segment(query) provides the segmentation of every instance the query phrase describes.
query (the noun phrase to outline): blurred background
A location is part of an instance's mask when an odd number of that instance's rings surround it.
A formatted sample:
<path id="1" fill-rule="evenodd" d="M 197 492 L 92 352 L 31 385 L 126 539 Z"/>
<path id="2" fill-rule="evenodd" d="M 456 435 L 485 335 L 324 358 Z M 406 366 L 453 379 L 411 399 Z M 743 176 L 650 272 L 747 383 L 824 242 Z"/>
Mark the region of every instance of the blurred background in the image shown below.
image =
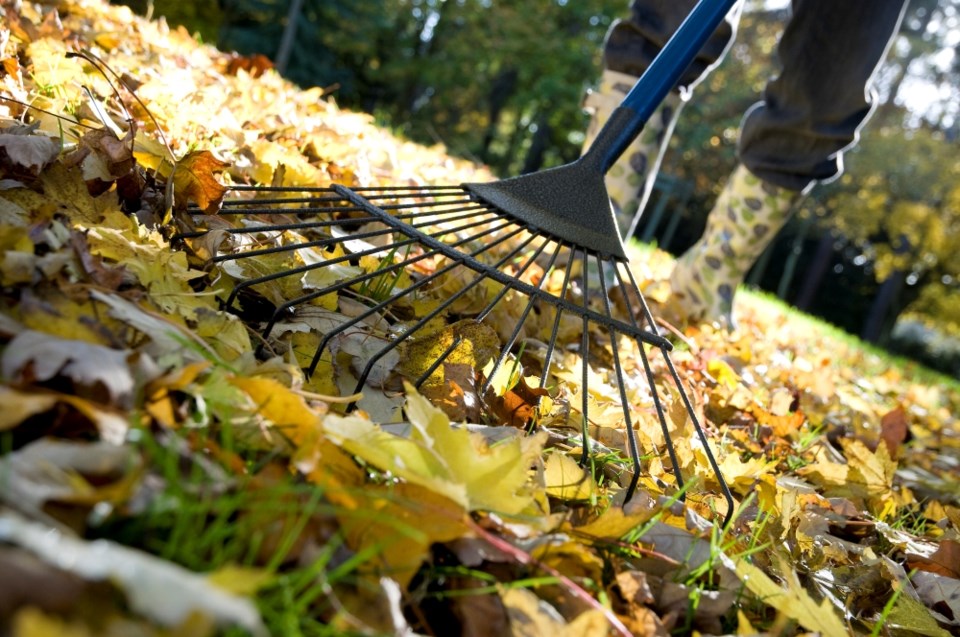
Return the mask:
<path id="1" fill-rule="evenodd" d="M 321 86 L 340 106 L 372 113 L 382 125 L 417 142 L 444 144 L 451 153 L 488 164 L 498 175 L 509 176 L 571 161 L 578 156 L 588 118 L 580 109 L 584 92 L 600 77 L 600 47 L 611 22 L 627 12 L 628 0 L 221 0 L 217 2 L 122 0 L 138 12 L 160 16 L 226 51 L 266 55 L 283 75 L 305 87 Z M 748 282 L 871 342 L 960 378 L 960 89 L 960 5 L 954 0 L 912 0 L 901 32 L 877 80 L 878 106 L 856 149 L 847 154 L 844 177 L 817 188 L 751 272 Z M 718 191 L 734 165 L 739 117 L 758 99 L 767 79 L 776 73 L 775 45 L 787 11 L 785 0 L 746 0 L 737 43 L 683 111 L 637 237 L 678 255 L 697 239 Z"/>

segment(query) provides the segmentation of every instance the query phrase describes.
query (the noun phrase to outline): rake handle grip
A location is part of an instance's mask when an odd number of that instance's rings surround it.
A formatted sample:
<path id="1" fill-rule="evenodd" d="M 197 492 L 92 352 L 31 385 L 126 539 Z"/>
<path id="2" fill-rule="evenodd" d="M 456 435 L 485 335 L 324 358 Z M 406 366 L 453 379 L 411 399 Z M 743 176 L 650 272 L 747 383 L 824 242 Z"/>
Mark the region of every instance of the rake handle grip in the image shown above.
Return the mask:
<path id="1" fill-rule="evenodd" d="M 639 134 L 659 104 L 669 93 L 711 35 L 738 0 L 701 0 L 680 26 L 614 112 L 600 132 L 584 158 L 605 174 Z"/>

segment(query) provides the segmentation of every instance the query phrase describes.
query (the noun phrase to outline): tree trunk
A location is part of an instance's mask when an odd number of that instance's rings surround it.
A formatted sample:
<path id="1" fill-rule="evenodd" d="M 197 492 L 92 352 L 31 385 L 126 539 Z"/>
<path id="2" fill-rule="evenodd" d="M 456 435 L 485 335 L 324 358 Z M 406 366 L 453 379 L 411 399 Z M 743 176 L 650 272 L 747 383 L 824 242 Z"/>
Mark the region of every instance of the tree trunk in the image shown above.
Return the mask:
<path id="1" fill-rule="evenodd" d="M 832 259 L 834 238 L 831 231 L 826 231 L 821 236 L 812 263 L 806 274 L 800 291 L 794 304 L 798 309 L 808 311 L 822 282 L 824 276 L 829 268 Z"/>

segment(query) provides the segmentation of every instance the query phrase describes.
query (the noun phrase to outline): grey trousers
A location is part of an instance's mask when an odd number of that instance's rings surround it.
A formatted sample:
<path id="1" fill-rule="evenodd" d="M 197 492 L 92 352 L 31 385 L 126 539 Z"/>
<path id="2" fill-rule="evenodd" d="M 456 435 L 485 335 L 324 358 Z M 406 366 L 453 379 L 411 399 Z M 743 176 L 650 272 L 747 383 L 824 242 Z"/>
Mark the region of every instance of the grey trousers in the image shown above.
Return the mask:
<path id="1" fill-rule="evenodd" d="M 857 141 L 858 131 L 872 112 L 871 80 L 898 29 L 908 0 L 791 0 L 791 16 L 778 44 L 780 74 L 768 82 L 761 101 L 748 109 L 741 124 L 738 152 L 740 161 L 755 175 L 770 183 L 795 191 L 803 190 L 815 182 L 834 178 L 842 172 L 842 152 Z M 604 45 L 604 65 L 609 69 L 639 77 L 693 7 L 697 0 L 632 0 L 630 18 L 613 24 Z M 677 85 L 690 90 L 720 61 L 735 35 L 738 12 L 734 11 L 712 36 Z"/>

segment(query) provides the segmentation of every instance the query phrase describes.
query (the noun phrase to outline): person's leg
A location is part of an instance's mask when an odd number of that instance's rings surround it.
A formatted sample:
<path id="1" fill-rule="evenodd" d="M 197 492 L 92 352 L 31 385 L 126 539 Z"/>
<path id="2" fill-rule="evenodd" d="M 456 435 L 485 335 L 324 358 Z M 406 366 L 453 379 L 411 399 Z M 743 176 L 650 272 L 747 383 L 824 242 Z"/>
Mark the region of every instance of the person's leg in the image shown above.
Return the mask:
<path id="1" fill-rule="evenodd" d="M 584 153 L 609 117 L 696 4 L 696 0 L 632 0 L 630 18 L 615 23 L 608 33 L 604 46 L 604 72 L 598 90 L 589 93 L 583 106 L 592 115 L 584 146 Z M 668 96 L 647 123 L 641 133 L 606 175 L 605 183 L 622 229 L 627 236 L 633 230 L 641 210 L 650 193 L 663 149 L 668 142 L 678 113 L 683 103 L 681 95 L 687 96 L 696 84 L 718 63 L 733 37 L 739 10 L 735 10 L 717 30 L 685 72 L 674 91 Z"/>
<path id="2" fill-rule="evenodd" d="M 673 314 L 689 321 L 716 321 L 727 327 L 733 327 L 733 294 L 751 266 L 789 219 L 800 193 L 816 182 L 837 176 L 842 169 L 842 150 L 856 142 L 857 132 L 870 114 L 870 81 L 898 27 L 905 0 L 847 0 L 837 3 L 820 0 L 794 0 L 792 15 L 778 46 L 782 67 L 780 75 L 768 84 L 763 101 L 747 111 L 742 124 L 739 151 L 741 166 L 732 174 L 708 218 L 707 226 L 701 239 L 679 259 L 671 276 Z"/>
<path id="3" fill-rule="evenodd" d="M 869 117 L 875 99 L 871 82 L 897 31 L 906 5 L 906 0 L 793 0 L 791 17 L 778 44 L 781 73 L 765 88 L 764 99 L 747 112 L 741 126 L 739 149 L 740 160 L 755 175 L 767 182 L 795 191 L 801 191 L 815 182 L 834 178 L 842 172 L 842 152 L 856 142 L 859 130 Z"/>

